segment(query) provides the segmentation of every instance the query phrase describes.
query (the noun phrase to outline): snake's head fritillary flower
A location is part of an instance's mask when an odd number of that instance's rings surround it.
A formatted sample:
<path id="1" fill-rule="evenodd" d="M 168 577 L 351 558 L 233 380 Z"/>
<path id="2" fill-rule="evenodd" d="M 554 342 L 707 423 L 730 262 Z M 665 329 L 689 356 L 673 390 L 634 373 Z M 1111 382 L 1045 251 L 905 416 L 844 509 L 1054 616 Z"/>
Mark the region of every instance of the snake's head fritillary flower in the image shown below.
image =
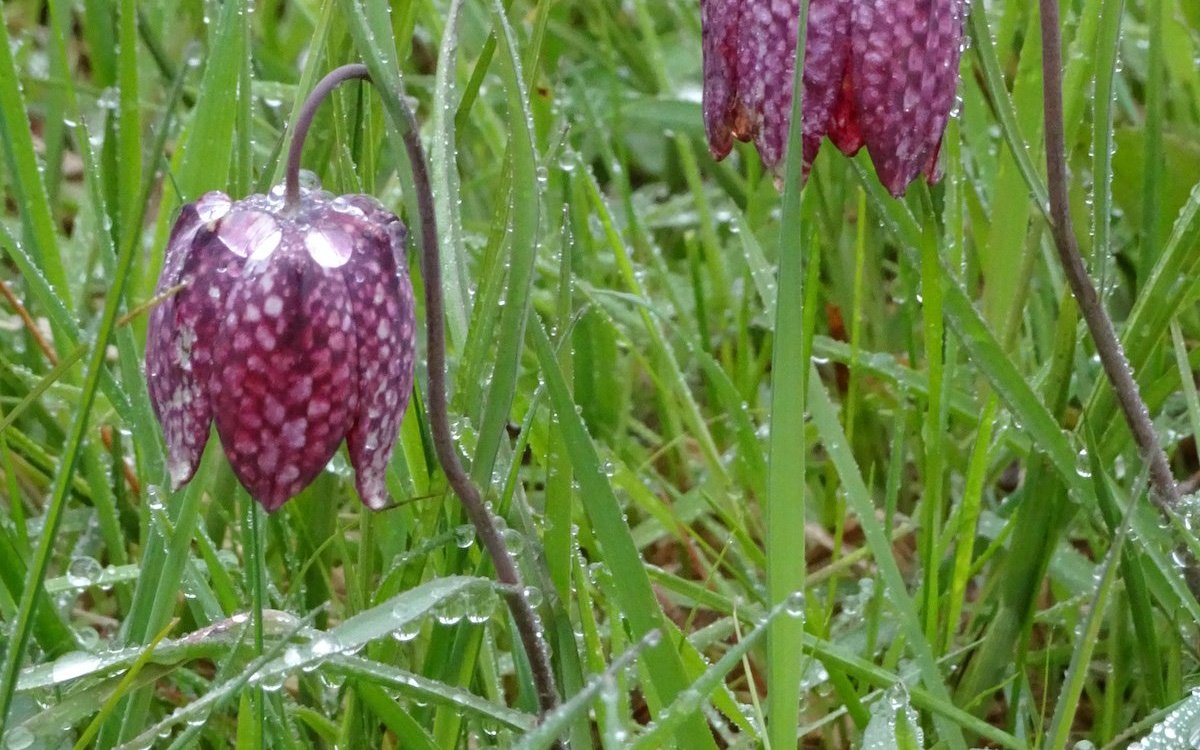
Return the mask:
<path id="1" fill-rule="evenodd" d="M 956 97 L 958 66 L 963 40 L 963 0 L 810 0 L 804 70 L 803 159 L 806 170 L 815 158 L 824 135 L 849 156 L 866 145 L 883 186 L 898 197 L 922 170 L 931 181 L 939 178 L 938 162 L 941 140 Z M 754 140 L 764 163 L 772 169 L 781 164 L 786 147 L 794 76 L 794 51 L 800 0 L 701 0 L 704 66 L 704 116 L 710 149 L 717 159 L 729 154 L 733 139 Z"/>
<path id="2" fill-rule="evenodd" d="M 295 206 L 285 207 L 281 189 L 269 195 L 253 195 L 235 202 L 221 192 L 210 192 L 184 208 L 172 231 L 158 288 L 159 294 L 182 287 L 151 313 L 146 358 L 150 397 L 165 434 L 171 479 L 176 488 L 191 479 L 197 468 L 213 421 L 234 472 L 252 496 L 271 512 L 302 490 L 321 472 L 345 437 L 361 500 L 376 510 L 389 504 L 385 473 L 412 386 L 414 359 L 414 300 L 405 260 L 406 227 L 369 195 L 334 196 L 322 190 L 303 190 Z"/>

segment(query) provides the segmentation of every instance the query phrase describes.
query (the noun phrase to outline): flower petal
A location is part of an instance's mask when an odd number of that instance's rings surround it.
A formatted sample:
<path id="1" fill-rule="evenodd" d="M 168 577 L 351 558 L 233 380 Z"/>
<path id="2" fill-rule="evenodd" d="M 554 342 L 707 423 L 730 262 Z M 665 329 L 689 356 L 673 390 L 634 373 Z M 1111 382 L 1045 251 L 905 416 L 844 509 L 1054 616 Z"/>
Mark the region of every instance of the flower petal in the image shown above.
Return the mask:
<path id="1" fill-rule="evenodd" d="M 703 110 L 707 137 L 711 154 L 718 159 L 726 157 L 732 148 L 732 135 L 735 130 L 735 110 L 738 99 L 738 71 L 739 21 L 743 0 L 701 0 L 701 9 L 704 89 L 703 96 Z"/>
<path id="2" fill-rule="evenodd" d="M 402 223 L 382 206 L 366 196 L 346 196 L 346 200 L 363 211 L 368 221 L 356 227 L 350 235 L 356 239 L 353 257 L 344 272 L 357 334 L 358 358 L 358 408 L 354 423 L 347 437 L 349 454 L 356 473 L 356 485 L 363 503 L 374 509 L 384 508 L 390 502 L 386 486 L 386 470 L 412 390 L 415 342 L 415 321 L 413 291 L 405 262 L 406 231 Z"/>
<path id="3" fill-rule="evenodd" d="M 752 114 L 755 139 L 762 162 L 771 169 L 781 162 L 786 148 L 791 109 L 795 50 L 798 19 L 798 0 L 770 0 L 766 2 L 744 3 L 740 21 L 740 35 L 738 47 L 738 94 L 743 107 Z"/>
<path id="4" fill-rule="evenodd" d="M 184 282 L 184 288 L 158 305 L 150 314 L 146 354 L 147 382 L 153 408 L 162 425 L 168 452 L 168 465 L 173 487 L 178 488 L 195 474 L 208 437 L 212 411 L 206 388 L 211 344 L 215 330 L 219 305 L 239 271 L 238 259 L 231 258 L 217 240 L 213 229 L 228 212 L 231 202 L 223 193 L 212 192 L 185 206 L 172 231 L 156 293 L 162 294 Z"/>
<path id="5" fill-rule="evenodd" d="M 850 51 L 851 0 L 810 0 L 805 56 L 804 81 L 804 136 L 805 164 L 810 165 L 816 156 L 822 136 L 828 134 L 841 149 L 843 144 L 850 145 L 845 136 L 850 133 L 852 124 L 838 116 L 841 107 Z M 787 104 L 790 110 L 790 89 Z"/>
<path id="6" fill-rule="evenodd" d="M 791 110 L 794 75 L 794 57 L 799 9 L 798 0 L 763 0 L 759 2 L 702 1 L 705 88 L 704 111 L 711 152 L 719 159 L 728 154 L 734 137 L 743 140 L 755 139 L 763 164 L 773 169 L 781 163 L 786 150 Z M 850 0 L 811 0 L 806 43 L 804 122 L 804 162 L 807 167 L 815 157 L 822 137 L 829 131 L 845 75 L 850 48 Z"/>
<path id="7" fill-rule="evenodd" d="M 271 512 L 309 484 L 326 465 L 349 428 L 357 405 L 355 334 L 345 284 L 340 273 L 313 263 L 295 230 L 289 227 L 281 245 L 258 263 L 249 263 L 225 305 L 210 386 L 217 429 L 234 472 L 251 495 Z"/>
<path id="8" fill-rule="evenodd" d="M 962 0 L 897 0 L 886 3 L 855 3 L 852 16 L 852 72 L 860 126 L 880 180 L 897 197 L 935 154 L 955 99 L 962 36 L 963 12 Z"/>

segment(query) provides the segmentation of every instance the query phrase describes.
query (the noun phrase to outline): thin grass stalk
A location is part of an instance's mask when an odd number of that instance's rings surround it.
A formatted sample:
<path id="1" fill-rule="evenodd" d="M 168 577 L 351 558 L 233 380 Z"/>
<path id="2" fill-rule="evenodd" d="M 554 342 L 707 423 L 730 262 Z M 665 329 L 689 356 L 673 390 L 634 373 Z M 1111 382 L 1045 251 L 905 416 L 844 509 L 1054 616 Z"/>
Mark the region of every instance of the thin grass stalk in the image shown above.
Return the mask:
<path id="1" fill-rule="evenodd" d="M 765 505 L 766 547 L 766 582 L 769 607 L 802 595 L 805 580 L 806 470 L 805 414 L 806 410 L 807 360 L 804 356 L 804 276 L 805 228 L 802 215 L 803 171 L 801 155 L 803 98 L 803 74 L 809 10 L 809 0 L 799 1 L 792 101 L 780 226 L 778 285 L 780 292 L 776 298 L 770 410 L 769 453 Z M 795 747 L 798 738 L 803 617 L 775 619 L 767 632 L 768 682 L 768 746 L 779 749 Z"/>

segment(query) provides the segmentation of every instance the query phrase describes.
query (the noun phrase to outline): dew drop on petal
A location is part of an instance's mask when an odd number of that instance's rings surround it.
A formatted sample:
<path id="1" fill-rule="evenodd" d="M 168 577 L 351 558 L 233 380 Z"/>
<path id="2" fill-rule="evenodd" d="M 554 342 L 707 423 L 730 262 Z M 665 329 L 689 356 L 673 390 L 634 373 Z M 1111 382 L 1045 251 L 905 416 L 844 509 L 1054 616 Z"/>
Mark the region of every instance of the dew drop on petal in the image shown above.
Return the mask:
<path id="1" fill-rule="evenodd" d="M 353 242 L 350 236 L 344 231 L 335 227 L 311 227 L 305 235 L 305 246 L 313 260 L 320 265 L 327 268 L 337 268 L 347 263 L 353 252 Z"/>
<path id="2" fill-rule="evenodd" d="M 214 191 L 201 196 L 194 205 L 199 220 L 203 223 L 213 222 L 225 216 L 230 210 L 232 204 L 230 198 L 222 192 Z"/>
<path id="3" fill-rule="evenodd" d="M 271 256 L 280 245 L 282 238 L 282 231 L 277 221 L 269 214 L 255 210 L 236 210 L 225 217 L 218 230 L 218 235 L 223 244 L 236 255 L 255 261 L 261 261 Z"/>

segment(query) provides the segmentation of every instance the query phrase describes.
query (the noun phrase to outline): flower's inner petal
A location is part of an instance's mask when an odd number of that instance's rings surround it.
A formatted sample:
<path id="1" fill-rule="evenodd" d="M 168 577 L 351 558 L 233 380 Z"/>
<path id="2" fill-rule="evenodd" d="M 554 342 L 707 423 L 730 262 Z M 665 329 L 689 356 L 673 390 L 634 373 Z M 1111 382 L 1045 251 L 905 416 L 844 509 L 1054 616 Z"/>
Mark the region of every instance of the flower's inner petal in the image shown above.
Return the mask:
<path id="1" fill-rule="evenodd" d="M 306 231 L 304 239 L 306 248 L 314 261 L 325 268 L 337 268 L 346 264 L 350 259 L 353 253 L 353 241 L 348 233 L 335 226 L 312 226 Z"/>
<path id="2" fill-rule="evenodd" d="M 277 220 L 268 213 L 252 209 L 239 208 L 230 212 L 219 225 L 218 234 L 221 240 L 230 252 L 241 257 L 260 262 L 270 257 L 280 245 L 282 238 L 282 230 Z"/>
<path id="3" fill-rule="evenodd" d="M 230 296 L 219 334 L 221 343 L 211 381 L 216 426 L 233 469 L 250 494 L 268 510 L 275 510 L 309 484 L 326 465 L 351 425 L 357 406 L 357 348 L 346 288 L 340 273 L 315 265 L 302 247 L 288 245 L 243 275 Z"/>
<path id="4" fill-rule="evenodd" d="M 843 80 L 840 91 L 830 118 L 828 136 L 837 148 L 850 157 L 855 155 L 865 143 L 858 117 L 857 105 L 851 76 L 848 72 Z"/>
<path id="5" fill-rule="evenodd" d="M 349 453 L 356 472 L 356 484 L 362 500 L 368 507 L 378 509 L 387 505 L 386 470 L 411 392 L 413 380 L 415 327 L 413 291 L 406 269 L 397 267 L 397 258 L 402 259 L 405 233 L 399 221 L 394 219 L 387 227 L 374 226 L 360 233 L 354 261 L 346 270 L 345 276 L 353 311 L 358 348 L 358 412 L 347 438 Z"/>
<path id="6" fill-rule="evenodd" d="M 185 226 L 186 246 L 171 245 L 168 249 L 168 262 L 176 265 L 173 274 L 164 273 L 159 284 L 159 293 L 164 292 L 182 282 L 186 284 L 178 293 L 152 311 L 149 326 L 146 361 L 147 379 L 152 404 L 163 427 L 172 482 L 176 488 L 192 477 L 198 465 L 208 437 L 212 411 L 207 388 L 222 301 L 240 271 L 239 259 L 229 255 L 212 231 L 198 227 L 188 230 Z M 181 223 L 198 219 L 196 208 L 189 206 L 181 217 Z"/>

